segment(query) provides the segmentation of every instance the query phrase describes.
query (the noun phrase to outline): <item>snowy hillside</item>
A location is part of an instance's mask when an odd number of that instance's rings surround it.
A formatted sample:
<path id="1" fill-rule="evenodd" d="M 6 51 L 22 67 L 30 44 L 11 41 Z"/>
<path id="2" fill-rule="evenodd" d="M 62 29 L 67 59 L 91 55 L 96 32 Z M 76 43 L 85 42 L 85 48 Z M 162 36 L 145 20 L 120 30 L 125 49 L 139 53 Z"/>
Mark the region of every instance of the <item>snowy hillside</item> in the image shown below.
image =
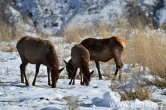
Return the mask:
<path id="1" fill-rule="evenodd" d="M 152 24 L 155 26 L 161 25 L 165 25 L 166 21 L 166 1 L 162 0 L 144 0 L 140 1 L 134 0 L 13 0 L 12 5 L 13 3 L 12 7 L 10 4 L 9 7 L 8 12 L 5 13 L 8 15 L 10 21 L 15 24 L 19 23 L 23 25 L 21 16 L 18 15 L 19 12 L 22 12 L 29 16 L 32 20 L 32 24 L 37 28 L 37 31 L 41 31 L 45 33 L 54 34 L 54 35 L 62 32 L 70 25 L 76 25 L 81 24 L 79 25 L 88 24 L 93 24 L 95 25 L 98 21 L 107 23 L 112 25 L 116 25 L 117 24 L 119 20 L 123 20 L 131 22 L 135 22 L 133 20 L 133 18 L 137 17 L 144 18 L 141 20 L 145 20 L 146 25 Z M 13 7 L 13 6 L 18 8 L 16 11 Z"/>

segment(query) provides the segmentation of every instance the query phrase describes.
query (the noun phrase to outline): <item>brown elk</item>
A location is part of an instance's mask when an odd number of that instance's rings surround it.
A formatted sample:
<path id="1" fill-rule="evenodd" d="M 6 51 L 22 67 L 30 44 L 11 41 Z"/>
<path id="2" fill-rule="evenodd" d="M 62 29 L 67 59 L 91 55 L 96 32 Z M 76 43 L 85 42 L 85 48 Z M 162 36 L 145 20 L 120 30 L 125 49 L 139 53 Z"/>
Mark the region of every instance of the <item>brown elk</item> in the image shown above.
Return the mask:
<path id="1" fill-rule="evenodd" d="M 113 58 L 115 62 L 116 66 L 116 70 L 114 74 L 114 78 L 116 78 L 118 72 L 121 68 L 123 65 L 121 59 L 121 55 L 123 51 L 123 49 L 125 46 L 125 42 L 122 38 L 118 37 L 112 37 L 103 39 L 88 38 L 86 39 L 81 42 L 81 46 L 82 45 L 89 51 L 90 55 L 90 60 L 94 60 L 95 61 L 99 76 L 99 79 L 102 79 L 102 76 L 100 72 L 100 68 L 99 61 L 106 62 Z M 70 65 L 70 67 L 72 66 L 72 62 L 68 62 L 68 64 L 66 66 Z M 71 68 L 67 68 L 69 72 L 70 71 L 73 71 L 69 69 Z M 121 73 L 119 76 L 119 79 L 121 79 Z"/>
<path id="2" fill-rule="evenodd" d="M 71 77 L 70 75 L 71 81 L 69 82 L 70 86 L 71 84 L 74 85 L 75 83 L 75 79 L 76 73 L 78 68 L 80 68 L 80 73 L 81 79 L 80 84 L 83 85 L 89 85 L 90 79 L 91 76 L 94 71 L 90 72 L 89 69 L 90 54 L 89 53 L 87 49 L 81 45 L 79 44 L 80 45 L 75 45 L 71 50 L 71 60 L 68 62 L 72 62 L 72 66 L 70 67 L 73 67 L 72 70 L 67 68 L 67 71 L 71 73 Z M 67 64 L 69 64 L 66 61 L 64 62 Z M 83 75 L 83 82 L 82 79 L 82 73 Z"/>
<path id="3" fill-rule="evenodd" d="M 56 86 L 57 81 L 59 77 L 60 72 L 64 69 L 59 69 L 59 63 L 57 55 L 55 50 L 54 47 L 51 42 L 47 40 L 43 40 L 39 38 L 35 38 L 27 36 L 24 36 L 26 37 L 22 37 L 17 43 L 17 45 L 16 47 L 20 56 L 22 63 L 20 66 L 21 79 L 21 83 L 24 83 L 24 79 L 25 77 L 26 85 L 29 86 L 29 85 L 25 72 L 25 67 L 26 67 L 28 63 L 35 64 L 36 64 L 36 72 L 35 77 L 33 81 L 32 85 L 35 86 L 36 78 L 38 74 L 41 63 L 42 64 L 46 66 L 47 66 L 48 80 L 48 84 L 50 87 L 50 73 L 51 71 L 52 88 L 55 88 Z"/>

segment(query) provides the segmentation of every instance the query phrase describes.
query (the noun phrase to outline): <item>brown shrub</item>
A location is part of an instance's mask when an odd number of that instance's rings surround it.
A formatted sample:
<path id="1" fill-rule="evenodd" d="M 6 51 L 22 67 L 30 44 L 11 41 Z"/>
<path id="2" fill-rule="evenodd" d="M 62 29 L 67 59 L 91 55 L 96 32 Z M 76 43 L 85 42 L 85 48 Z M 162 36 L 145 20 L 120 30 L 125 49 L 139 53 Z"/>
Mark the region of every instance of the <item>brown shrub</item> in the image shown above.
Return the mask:
<path id="1" fill-rule="evenodd" d="M 130 91 L 126 91 L 123 95 L 122 94 L 121 101 L 128 100 L 133 100 L 138 99 L 142 101 L 143 100 L 151 100 L 152 97 L 151 94 L 150 90 L 146 88 L 143 88 L 139 86 L 136 87 L 134 92 Z"/>

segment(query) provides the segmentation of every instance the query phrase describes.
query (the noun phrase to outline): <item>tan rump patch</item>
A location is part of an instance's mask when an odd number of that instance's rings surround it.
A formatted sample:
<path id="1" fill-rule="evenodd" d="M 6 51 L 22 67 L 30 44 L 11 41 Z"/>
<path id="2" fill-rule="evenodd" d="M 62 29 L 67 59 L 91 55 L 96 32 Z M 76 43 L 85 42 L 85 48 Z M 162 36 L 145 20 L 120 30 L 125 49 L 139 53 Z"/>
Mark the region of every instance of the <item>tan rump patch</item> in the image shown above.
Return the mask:
<path id="1" fill-rule="evenodd" d="M 120 37 L 116 37 L 117 41 L 124 47 L 126 47 L 126 41 Z"/>

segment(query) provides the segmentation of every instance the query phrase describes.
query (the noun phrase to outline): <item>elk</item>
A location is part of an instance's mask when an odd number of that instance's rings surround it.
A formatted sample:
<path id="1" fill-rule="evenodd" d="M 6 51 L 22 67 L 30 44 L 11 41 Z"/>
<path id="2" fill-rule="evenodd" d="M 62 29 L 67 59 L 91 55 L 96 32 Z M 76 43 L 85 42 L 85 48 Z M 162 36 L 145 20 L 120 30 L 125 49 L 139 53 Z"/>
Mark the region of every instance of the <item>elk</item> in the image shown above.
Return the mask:
<path id="1" fill-rule="evenodd" d="M 59 75 L 64 68 L 60 69 L 59 68 L 59 63 L 57 55 L 53 45 L 50 41 L 41 39 L 39 38 L 35 38 L 28 36 L 24 36 L 26 37 L 22 37 L 17 43 L 16 47 L 20 56 L 22 63 L 20 66 L 21 79 L 21 83 L 24 83 L 24 77 L 25 79 L 26 86 L 30 86 L 29 85 L 25 72 L 25 69 L 28 63 L 35 64 L 36 64 L 36 70 L 35 77 L 33 81 L 32 85 L 35 86 L 36 78 L 38 74 L 39 70 L 41 64 L 45 65 L 47 67 L 48 81 L 48 85 L 51 86 L 50 79 L 50 73 L 51 71 L 52 88 L 55 88 L 56 86 L 57 81 L 59 77 Z"/>
<path id="2" fill-rule="evenodd" d="M 88 50 L 84 47 L 82 45 L 78 44 L 78 45 L 73 46 L 71 50 L 71 59 L 69 61 L 69 63 L 68 63 L 65 61 L 64 61 L 66 64 L 67 66 L 66 67 L 67 71 L 70 72 L 70 77 L 68 77 L 72 79 L 71 80 L 69 83 L 70 86 L 71 84 L 74 85 L 75 83 L 75 78 L 78 67 L 80 69 L 80 73 L 81 79 L 80 84 L 83 85 L 87 85 L 88 87 L 90 80 L 90 78 L 92 74 L 95 71 L 90 72 L 89 69 L 90 54 L 89 54 Z M 83 75 L 83 82 L 82 79 L 82 73 Z M 71 64 L 73 65 L 70 66 L 70 65 Z M 68 64 L 69 64 L 68 66 L 67 64 Z"/>
<path id="3" fill-rule="evenodd" d="M 72 59 L 70 59 L 67 63 L 64 59 L 64 63 L 66 64 L 66 68 L 68 75 L 68 79 L 71 79 L 73 75 L 73 73 L 74 75 L 76 71 L 75 70 L 74 66 L 72 62 Z"/>
<path id="4" fill-rule="evenodd" d="M 116 66 L 116 70 L 114 74 L 114 79 L 116 78 L 118 71 L 122 68 L 123 64 L 121 60 L 121 55 L 126 44 L 125 39 L 124 41 L 121 37 L 117 37 L 113 36 L 113 37 L 102 39 L 88 38 L 84 40 L 80 43 L 82 45 L 89 51 L 90 55 L 90 60 L 94 60 L 96 65 L 99 76 L 99 79 L 102 79 L 102 74 L 101 76 L 99 61 L 106 62 L 112 59 L 113 58 L 115 62 Z M 119 76 L 119 79 L 121 79 L 121 73 Z"/>
<path id="5" fill-rule="evenodd" d="M 123 51 L 123 49 L 125 46 L 126 45 L 125 40 L 121 39 L 123 38 L 113 36 L 113 37 L 102 39 L 88 38 L 84 40 L 80 43 L 82 45 L 89 51 L 90 55 L 90 60 L 94 60 L 96 65 L 99 76 L 99 79 L 102 79 L 102 74 L 101 76 L 99 61 L 106 62 L 112 59 L 113 58 L 115 62 L 116 66 L 116 70 L 114 74 L 114 79 L 116 78 L 118 71 L 122 68 L 123 64 L 121 60 L 121 55 Z M 66 67 L 68 67 L 67 69 L 69 73 L 67 74 L 72 74 L 70 73 L 74 70 L 70 69 L 72 66 L 72 61 L 68 60 L 70 61 L 67 64 L 66 62 Z M 119 74 L 119 79 L 121 79 L 121 74 Z"/>

